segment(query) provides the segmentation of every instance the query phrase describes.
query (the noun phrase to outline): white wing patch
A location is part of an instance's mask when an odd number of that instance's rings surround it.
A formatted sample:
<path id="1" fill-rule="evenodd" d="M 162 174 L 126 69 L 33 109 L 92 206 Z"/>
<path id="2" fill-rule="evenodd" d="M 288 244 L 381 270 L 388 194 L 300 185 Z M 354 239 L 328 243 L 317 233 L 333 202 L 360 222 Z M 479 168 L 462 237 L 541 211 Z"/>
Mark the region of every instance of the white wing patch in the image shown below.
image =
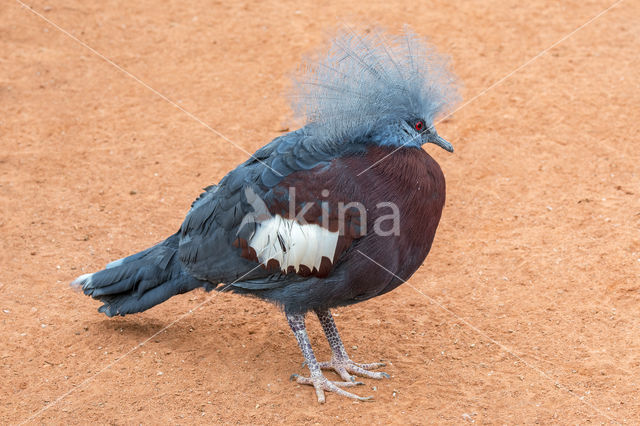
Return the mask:
<path id="1" fill-rule="evenodd" d="M 259 223 L 255 233 L 248 242 L 249 246 L 255 250 L 259 262 L 266 266 L 271 259 L 277 260 L 282 271 L 286 273 L 289 267 L 293 266 L 298 273 L 301 266 L 307 266 L 312 272 L 314 268 L 319 271 L 323 256 L 327 257 L 332 263 L 337 244 L 339 233 L 330 231 L 320 226 L 313 224 L 300 224 L 296 220 L 286 219 L 276 214 L 267 220 Z"/>

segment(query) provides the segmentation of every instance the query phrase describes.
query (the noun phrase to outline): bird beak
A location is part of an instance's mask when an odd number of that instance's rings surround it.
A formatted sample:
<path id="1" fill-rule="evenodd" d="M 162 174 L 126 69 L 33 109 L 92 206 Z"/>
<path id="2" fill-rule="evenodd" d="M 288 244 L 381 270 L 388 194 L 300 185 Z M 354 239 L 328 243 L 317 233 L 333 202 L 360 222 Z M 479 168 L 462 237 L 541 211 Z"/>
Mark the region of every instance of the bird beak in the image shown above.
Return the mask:
<path id="1" fill-rule="evenodd" d="M 447 151 L 453 153 L 454 149 L 452 145 L 447 141 L 443 138 L 438 135 L 433 136 L 435 137 L 430 138 L 429 143 L 432 143 L 437 145 Z"/>

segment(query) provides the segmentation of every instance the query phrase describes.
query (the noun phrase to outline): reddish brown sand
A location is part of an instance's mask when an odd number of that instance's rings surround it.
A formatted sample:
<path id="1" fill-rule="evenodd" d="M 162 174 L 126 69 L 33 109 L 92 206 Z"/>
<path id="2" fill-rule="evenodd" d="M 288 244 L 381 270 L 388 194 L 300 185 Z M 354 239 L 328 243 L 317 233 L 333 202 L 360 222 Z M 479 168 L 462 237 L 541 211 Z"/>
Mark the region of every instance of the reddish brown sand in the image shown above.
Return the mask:
<path id="1" fill-rule="evenodd" d="M 14 1 L 7 0 L 0 9 L 0 423 L 150 423 L 386 423 L 465 423 L 566 423 L 637 422 L 640 418 L 640 71 L 640 2 L 625 0 L 514 74 L 510 73 L 609 6 L 613 1 L 524 2 L 510 1 L 470 2 L 460 6 L 444 0 L 421 6 L 416 1 L 332 2 L 320 7 L 313 1 L 272 3 L 179 1 L 30 2 L 33 8 L 189 112 L 191 116 Z M 289 382 L 290 373 L 305 373 L 300 352 L 281 312 L 266 303 L 224 293 L 213 298 L 201 291 L 183 295 L 141 314 L 110 320 L 96 311 L 99 303 L 68 289 L 69 280 L 150 245 L 174 232 L 202 187 L 212 183 L 291 124 L 284 93 L 301 55 L 323 45 L 327 31 L 342 22 L 399 29 L 405 22 L 451 56 L 453 67 L 464 83 L 465 106 L 437 128 L 457 148 L 453 156 L 433 146 L 426 147 L 440 163 L 448 180 L 448 201 L 431 255 L 409 283 L 382 297 L 337 312 L 336 321 L 355 361 L 388 360 L 389 380 L 369 381 L 356 392 L 376 397 L 373 403 L 358 403 L 328 393 L 326 405 L 319 405 L 311 388 Z M 320 359 L 330 354 L 316 320 L 310 320 L 310 334 Z M 203 122 L 230 138 L 237 147 L 214 134 Z"/>

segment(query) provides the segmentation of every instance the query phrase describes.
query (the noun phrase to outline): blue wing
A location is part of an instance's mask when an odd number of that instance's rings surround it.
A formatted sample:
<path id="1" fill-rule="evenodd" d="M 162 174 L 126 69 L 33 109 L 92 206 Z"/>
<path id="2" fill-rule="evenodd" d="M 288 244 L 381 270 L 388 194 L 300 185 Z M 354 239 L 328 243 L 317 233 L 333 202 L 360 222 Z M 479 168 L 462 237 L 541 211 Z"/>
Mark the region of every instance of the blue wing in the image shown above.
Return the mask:
<path id="1" fill-rule="evenodd" d="M 317 147 L 313 135 L 307 127 L 277 138 L 257 151 L 252 157 L 225 176 L 218 185 L 209 187 L 194 203 L 181 227 L 178 255 L 185 269 L 196 278 L 214 283 L 228 283 L 238 280 L 251 280 L 269 277 L 273 278 L 274 272 L 263 268 L 256 268 L 257 262 L 242 256 L 242 250 L 233 244 L 239 237 L 244 238 L 256 231 L 256 223 L 247 223 L 242 220 L 255 210 L 245 195 L 246 188 L 250 188 L 261 198 L 268 199 L 274 197 L 272 189 L 288 176 L 295 172 L 309 170 L 328 164 L 341 152 L 335 147 Z"/>

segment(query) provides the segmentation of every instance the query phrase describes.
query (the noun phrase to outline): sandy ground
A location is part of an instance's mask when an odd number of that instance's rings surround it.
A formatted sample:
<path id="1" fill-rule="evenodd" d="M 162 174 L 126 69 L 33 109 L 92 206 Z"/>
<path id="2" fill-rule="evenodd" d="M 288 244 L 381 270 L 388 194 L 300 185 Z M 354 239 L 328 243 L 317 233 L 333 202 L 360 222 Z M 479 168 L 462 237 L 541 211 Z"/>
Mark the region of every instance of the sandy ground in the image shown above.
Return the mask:
<path id="1" fill-rule="evenodd" d="M 612 1 L 525 2 L 512 0 L 462 3 L 397 1 L 342 2 L 181 2 L 175 1 L 29 2 L 34 9 L 200 119 L 201 123 L 16 2 L 6 0 L 0 6 L 0 415 L 3 423 L 150 423 L 387 423 L 592 423 L 637 422 L 640 418 L 640 141 L 640 21 L 640 2 L 625 0 L 523 68 L 510 73 L 611 5 Z M 228 170 L 291 124 L 284 94 L 301 55 L 322 45 L 328 31 L 343 21 L 362 27 L 377 25 L 398 31 L 405 22 L 450 55 L 468 103 L 437 128 L 457 148 L 454 156 L 429 146 L 448 179 L 448 201 L 431 255 L 409 283 L 384 296 L 338 312 L 337 321 L 352 357 L 358 361 L 388 360 L 391 380 L 367 381 L 357 392 L 375 397 L 375 403 L 359 403 L 329 394 L 325 406 L 317 404 L 312 389 L 289 382 L 290 373 L 304 373 L 301 355 L 280 311 L 265 303 L 222 293 L 210 301 L 204 291 L 186 294 L 139 315 L 111 320 L 96 312 L 99 303 L 69 290 L 68 282 L 81 273 L 100 269 L 109 261 L 143 249 L 175 231 L 201 187 L 218 181 Z M 316 321 L 308 322 L 319 358 L 330 354 Z M 236 142 L 236 148 L 205 127 L 202 121 Z"/>

